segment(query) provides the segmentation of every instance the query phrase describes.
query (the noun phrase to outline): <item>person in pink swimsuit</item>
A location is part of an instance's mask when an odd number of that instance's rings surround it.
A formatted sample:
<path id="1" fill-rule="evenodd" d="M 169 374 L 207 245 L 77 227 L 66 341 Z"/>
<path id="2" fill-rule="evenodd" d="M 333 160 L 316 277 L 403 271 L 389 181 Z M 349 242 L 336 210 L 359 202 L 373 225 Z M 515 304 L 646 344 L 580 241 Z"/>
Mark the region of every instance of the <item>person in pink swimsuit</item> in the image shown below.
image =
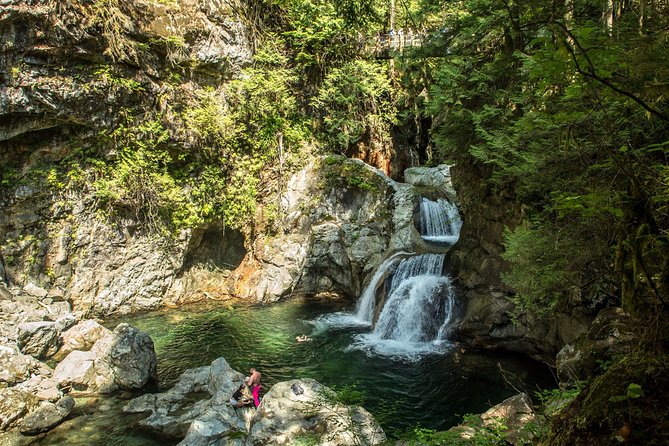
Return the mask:
<path id="1" fill-rule="evenodd" d="M 254 401 L 255 407 L 258 407 L 260 403 L 259 394 L 261 387 L 260 383 L 261 381 L 261 373 L 253 367 L 249 369 L 250 376 L 249 385 L 251 389 Z"/>

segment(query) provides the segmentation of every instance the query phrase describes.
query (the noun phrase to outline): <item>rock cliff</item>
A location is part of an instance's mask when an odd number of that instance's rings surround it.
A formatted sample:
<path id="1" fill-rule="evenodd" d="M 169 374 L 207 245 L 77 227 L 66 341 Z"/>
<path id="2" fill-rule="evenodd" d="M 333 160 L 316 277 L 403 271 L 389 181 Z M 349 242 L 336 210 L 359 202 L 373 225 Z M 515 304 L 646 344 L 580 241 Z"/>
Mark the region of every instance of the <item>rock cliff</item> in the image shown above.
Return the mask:
<path id="1" fill-rule="evenodd" d="M 112 141 L 136 144 L 138 150 L 150 139 L 169 139 L 171 151 L 202 149 L 203 140 L 187 122 L 188 108 L 207 88 L 216 88 L 237 77 L 251 61 L 254 43 L 239 9 L 222 2 L 173 2 L 109 0 L 92 2 L 6 1 L 0 14 L 0 83 L 0 162 L 2 175 L 0 205 L 0 278 L 16 288 L 32 282 L 84 315 L 121 314 L 204 298 L 225 299 L 234 296 L 269 302 L 293 294 L 329 293 L 357 298 L 367 276 L 389 251 L 420 243 L 411 224 L 416 195 L 365 164 L 336 157 L 302 161 L 287 173 L 287 186 L 278 193 L 278 202 L 260 205 L 254 229 L 233 230 L 221 222 L 187 224 L 169 235 L 155 226 L 151 197 L 139 197 L 138 206 L 118 197 L 113 182 L 102 174 L 124 156 Z M 271 211 L 277 214 L 279 232 L 261 226 Z M 171 192 L 191 197 L 192 185 Z M 118 206 L 110 209 L 110 196 Z M 133 119 L 143 116 L 141 126 Z M 139 158 L 131 163 L 142 166 Z"/>
<path id="2" fill-rule="evenodd" d="M 457 278 L 461 294 L 463 313 L 456 330 L 460 338 L 478 347 L 508 350 L 527 354 L 550 364 L 555 364 L 555 355 L 565 344 L 573 342 L 586 333 L 593 316 L 577 307 L 544 316 L 525 314 L 516 320 L 512 320 L 511 313 L 515 306 L 510 298 L 514 292 L 501 281 L 501 273 L 507 271 L 508 266 L 502 258 L 505 228 L 512 228 L 519 224 L 523 216 L 523 210 L 511 191 L 494 189 L 487 184 L 489 169 L 474 162 L 453 167 L 453 185 L 457 192 L 463 216 L 463 224 L 459 241 L 449 253 L 449 264 Z"/>

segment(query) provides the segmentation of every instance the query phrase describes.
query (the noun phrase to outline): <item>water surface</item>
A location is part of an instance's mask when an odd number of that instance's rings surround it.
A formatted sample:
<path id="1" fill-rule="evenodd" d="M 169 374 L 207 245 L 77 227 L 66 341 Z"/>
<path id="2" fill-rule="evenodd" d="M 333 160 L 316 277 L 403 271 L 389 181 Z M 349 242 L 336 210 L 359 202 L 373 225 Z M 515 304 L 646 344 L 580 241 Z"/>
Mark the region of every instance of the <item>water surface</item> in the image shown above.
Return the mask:
<path id="1" fill-rule="evenodd" d="M 509 388 L 500 370 L 504 370 L 508 379 L 522 382 L 529 391 L 539 388 L 554 387 L 554 380 L 547 366 L 523 357 L 470 351 L 450 344 L 438 350 L 441 354 L 427 355 L 416 361 L 371 354 L 363 349 L 350 348 L 369 327 L 355 326 L 326 329 L 314 322 L 321 316 L 341 309 L 338 303 L 309 300 L 296 300 L 264 306 L 246 306 L 234 308 L 198 306 L 136 316 L 128 322 L 149 333 L 156 344 L 161 387 L 169 387 L 185 369 L 205 365 L 222 356 L 236 369 L 246 373 L 251 366 L 263 372 L 263 383 L 267 389 L 277 382 L 301 377 L 313 378 L 328 386 L 340 387 L 354 385 L 366 396 L 365 407 L 374 414 L 384 416 L 382 423 L 385 429 L 401 429 L 417 425 L 437 429 L 445 429 L 458 423 L 464 414 L 481 412 L 517 392 Z M 312 340 L 297 343 L 296 336 L 307 334 Z"/>
<path id="2" fill-rule="evenodd" d="M 118 321 L 107 321 L 105 325 L 112 328 L 119 322 L 127 322 L 149 333 L 155 342 L 161 388 L 169 388 L 184 370 L 209 364 L 221 355 L 237 370 L 245 372 L 253 366 L 262 372 L 265 389 L 280 381 L 308 377 L 335 388 L 353 385 L 366 396 L 364 405 L 380 422 L 388 434 L 418 425 L 435 429 L 446 429 L 458 423 L 464 414 L 481 412 L 517 392 L 508 387 L 499 370 L 500 366 L 509 379 L 531 391 L 536 388 L 555 387 L 552 375 L 546 366 L 522 357 L 478 352 L 447 343 L 434 350 L 437 354 L 429 354 L 415 361 L 371 354 L 369 350 L 350 347 L 370 330 L 369 326 L 353 324 L 337 328 L 326 328 L 320 322 L 323 315 L 343 310 L 339 303 L 308 300 L 296 300 L 264 306 L 241 306 L 234 308 L 222 305 L 197 305 L 126 317 Z M 77 401 L 77 416 L 30 444 L 44 445 L 131 446 L 164 446 L 176 444 L 179 440 L 166 440 L 132 428 L 138 416 L 121 413 L 125 401 L 116 396 Z M 297 343 L 296 335 L 310 335 L 311 341 Z M 26 445 L 30 442 L 25 437 L 12 445 Z"/>

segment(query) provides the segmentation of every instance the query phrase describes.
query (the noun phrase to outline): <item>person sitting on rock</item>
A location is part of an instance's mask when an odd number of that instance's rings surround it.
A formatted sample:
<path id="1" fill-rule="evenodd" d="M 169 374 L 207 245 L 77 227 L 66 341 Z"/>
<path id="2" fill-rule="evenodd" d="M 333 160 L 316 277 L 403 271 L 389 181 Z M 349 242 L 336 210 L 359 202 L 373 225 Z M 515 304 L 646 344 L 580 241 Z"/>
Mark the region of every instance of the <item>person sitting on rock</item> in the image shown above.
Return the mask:
<path id="1" fill-rule="evenodd" d="M 236 408 L 247 406 L 253 403 L 253 396 L 251 390 L 249 389 L 250 377 L 246 377 L 244 381 L 231 397 L 230 400 L 230 404 Z"/>
<path id="2" fill-rule="evenodd" d="M 260 399 L 259 395 L 261 388 L 260 382 L 261 380 L 261 373 L 253 367 L 249 369 L 250 374 L 249 386 L 251 389 L 255 406 L 258 407 L 260 403 Z"/>

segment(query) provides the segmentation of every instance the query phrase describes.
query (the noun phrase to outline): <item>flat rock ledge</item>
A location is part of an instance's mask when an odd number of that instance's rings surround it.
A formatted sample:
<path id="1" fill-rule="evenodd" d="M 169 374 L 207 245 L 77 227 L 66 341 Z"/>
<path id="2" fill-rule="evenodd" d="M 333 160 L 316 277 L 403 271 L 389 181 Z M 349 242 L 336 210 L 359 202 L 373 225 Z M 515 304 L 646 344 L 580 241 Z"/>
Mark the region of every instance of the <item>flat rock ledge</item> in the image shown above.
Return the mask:
<path id="1" fill-rule="evenodd" d="M 336 403 L 333 391 L 312 379 L 298 379 L 277 383 L 265 394 L 259 407 L 235 409 L 228 403 L 231 396 L 241 383 L 244 377 L 241 373 L 231 368 L 224 358 L 218 358 L 209 366 L 186 370 L 172 389 L 160 394 L 146 394 L 129 401 L 123 411 L 131 413 L 147 413 L 147 417 L 139 422 L 140 426 L 169 437 L 182 438 L 179 446 L 230 445 L 242 446 L 293 445 L 309 439 L 309 444 L 325 446 L 346 445 L 378 445 L 386 440 L 385 434 L 371 414 L 361 407 L 348 407 Z"/>

